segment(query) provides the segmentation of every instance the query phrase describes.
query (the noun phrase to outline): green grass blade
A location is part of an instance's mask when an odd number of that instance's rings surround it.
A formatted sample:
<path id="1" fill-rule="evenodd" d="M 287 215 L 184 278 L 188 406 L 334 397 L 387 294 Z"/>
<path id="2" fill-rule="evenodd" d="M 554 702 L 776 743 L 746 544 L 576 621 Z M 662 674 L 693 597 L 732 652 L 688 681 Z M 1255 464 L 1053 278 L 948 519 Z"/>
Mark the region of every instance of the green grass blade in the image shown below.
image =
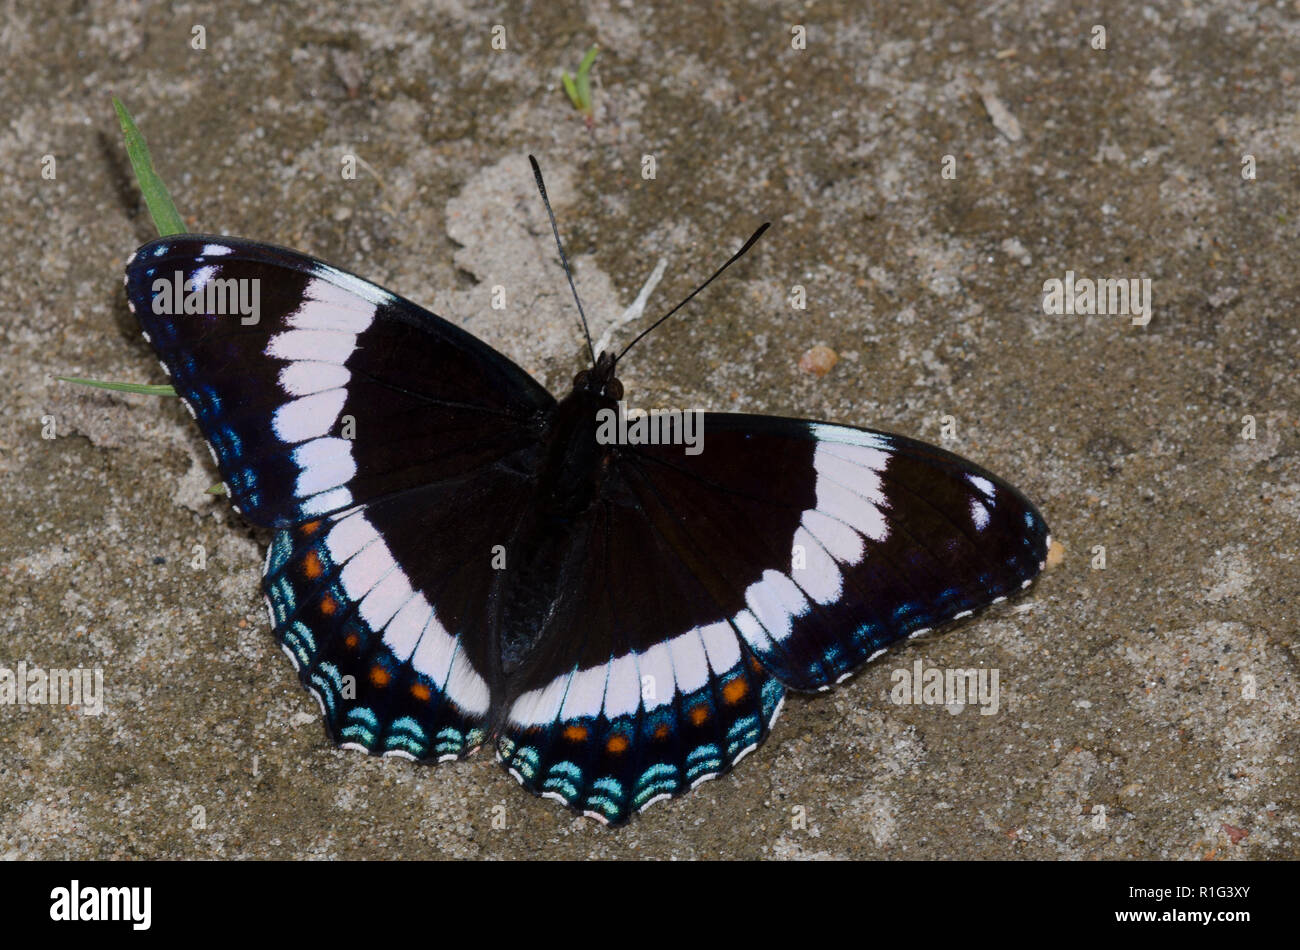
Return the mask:
<path id="1" fill-rule="evenodd" d="M 562 73 L 562 82 L 567 95 L 575 108 L 590 119 L 593 114 L 589 73 L 599 51 L 598 45 L 593 44 L 583 58 L 577 71 L 576 75 L 570 75 L 567 70 Z"/>
<path id="2" fill-rule="evenodd" d="M 588 50 L 580 64 L 576 79 L 577 91 L 583 106 L 583 110 L 587 115 L 591 115 L 593 111 L 589 73 L 599 51 L 599 46 L 594 45 Z"/>
<path id="3" fill-rule="evenodd" d="M 147 206 L 160 236 L 187 233 L 187 230 L 165 186 L 156 171 L 145 140 L 127 109 L 117 98 L 113 97 L 113 103 L 125 140 L 128 155 Z"/>
<path id="4" fill-rule="evenodd" d="M 124 136 L 127 152 L 139 186 L 159 236 L 188 233 L 187 229 L 165 185 L 155 169 L 145 140 L 128 111 L 118 98 L 113 97 L 112 101 Z M 108 390 L 148 395 L 177 396 L 174 387 L 169 384 L 156 385 L 112 382 L 73 377 L 57 376 L 60 381 Z M 207 489 L 208 493 L 217 495 L 226 493 L 224 484 L 219 483 Z"/>
<path id="5" fill-rule="evenodd" d="M 168 396 L 176 396 L 177 394 L 173 386 L 169 384 L 163 384 L 159 385 L 111 382 L 64 376 L 54 376 L 58 380 L 70 383 L 109 390 L 149 395 Z"/>
<path id="6" fill-rule="evenodd" d="M 566 70 L 562 75 L 562 81 L 565 91 L 569 98 L 575 109 L 580 110 L 582 109 L 581 101 L 575 84 L 572 76 Z"/>

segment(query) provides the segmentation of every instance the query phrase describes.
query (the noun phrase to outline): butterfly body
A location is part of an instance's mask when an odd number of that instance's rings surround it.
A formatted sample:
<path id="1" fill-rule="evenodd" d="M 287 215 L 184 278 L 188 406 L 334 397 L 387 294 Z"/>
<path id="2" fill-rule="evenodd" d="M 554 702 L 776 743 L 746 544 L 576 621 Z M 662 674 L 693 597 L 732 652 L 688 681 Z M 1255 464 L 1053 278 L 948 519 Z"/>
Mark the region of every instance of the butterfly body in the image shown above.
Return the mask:
<path id="1" fill-rule="evenodd" d="M 925 443 L 872 430 L 775 417 L 703 413 L 699 454 L 675 444 L 611 444 L 598 437 L 598 413 L 619 408 L 623 395 L 614 357 L 603 352 L 559 402 L 509 360 L 467 333 L 385 289 L 298 252 L 226 237 L 179 234 L 144 245 L 127 263 L 129 305 L 212 451 L 233 503 L 251 522 L 273 530 L 262 583 L 275 636 L 320 705 L 329 734 L 340 745 L 424 761 L 458 759 L 489 742 L 513 777 L 530 790 L 611 824 L 729 770 L 768 736 L 788 689 L 813 692 L 834 686 L 893 643 L 1017 593 L 1042 569 L 1048 542 L 1047 524 L 1018 490 L 975 464 Z M 173 297 L 156 282 L 177 272 L 196 290 L 220 281 L 258 281 L 262 315 L 252 324 L 226 313 L 168 314 L 156 305 Z"/>
<path id="2" fill-rule="evenodd" d="M 532 500 L 526 505 L 516 532 L 501 552 L 501 589 L 502 609 L 495 625 L 503 684 L 495 691 L 501 701 L 494 703 L 494 720 L 505 710 L 503 705 L 518 694 L 513 680 L 536 646 L 540 632 L 548 628 L 548 618 L 575 553 L 571 542 L 575 526 L 588 515 L 604 494 L 617 446 L 598 443 L 596 421 L 600 411 L 616 409 L 618 400 L 604 391 L 609 382 L 591 373 L 579 375 L 572 392 L 547 414 L 538 463 L 533 479 Z"/>

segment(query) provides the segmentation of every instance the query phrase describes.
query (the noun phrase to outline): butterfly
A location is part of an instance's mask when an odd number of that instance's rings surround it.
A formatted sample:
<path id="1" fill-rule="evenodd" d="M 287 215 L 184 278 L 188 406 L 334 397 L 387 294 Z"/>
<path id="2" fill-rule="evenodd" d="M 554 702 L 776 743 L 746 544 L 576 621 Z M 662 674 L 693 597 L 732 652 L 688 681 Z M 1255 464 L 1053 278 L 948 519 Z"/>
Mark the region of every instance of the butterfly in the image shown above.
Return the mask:
<path id="1" fill-rule="evenodd" d="M 205 437 L 233 505 L 249 522 L 272 530 L 262 581 L 273 633 L 321 708 L 330 737 L 341 746 L 429 763 L 459 759 L 488 746 L 523 787 L 609 825 L 728 771 L 769 736 L 787 692 L 825 691 L 895 643 L 1014 595 L 1044 567 L 1049 528 L 1031 503 L 1009 483 L 954 454 L 909 438 L 856 427 L 758 415 L 702 412 L 699 448 L 600 439 L 597 417 L 620 407 L 619 355 L 589 348 L 591 363 L 559 401 L 515 363 L 455 325 L 368 281 L 296 251 L 228 237 L 182 234 L 151 241 L 131 255 L 124 274 L 128 301 L 163 368 Z M 572 280 L 538 167 L 533 164 L 567 276 Z M 762 230 L 686 300 L 690 300 L 754 243 Z"/>

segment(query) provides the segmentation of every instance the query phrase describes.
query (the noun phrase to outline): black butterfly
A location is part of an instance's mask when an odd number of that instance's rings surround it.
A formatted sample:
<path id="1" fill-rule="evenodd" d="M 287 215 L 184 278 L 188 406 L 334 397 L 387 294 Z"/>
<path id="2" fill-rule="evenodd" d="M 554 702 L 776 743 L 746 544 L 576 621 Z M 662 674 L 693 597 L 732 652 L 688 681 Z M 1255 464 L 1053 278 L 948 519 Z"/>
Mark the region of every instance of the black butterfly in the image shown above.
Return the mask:
<path id="1" fill-rule="evenodd" d="M 330 736 L 340 745 L 423 761 L 458 759 L 491 741 L 508 770 L 526 788 L 610 824 L 727 771 L 768 736 L 787 690 L 826 690 L 902 638 L 970 613 L 1026 587 L 1043 566 L 1049 539 L 1046 523 L 1018 490 L 962 458 L 912 439 L 851 427 L 754 415 L 704 413 L 702 452 L 688 455 L 681 445 L 612 444 L 597 438 L 597 413 L 619 405 L 618 358 L 602 351 L 559 403 L 519 367 L 472 335 L 372 283 L 291 250 L 226 237 L 181 235 L 154 240 L 134 253 L 125 271 L 129 302 L 171 380 L 208 441 L 233 503 L 249 521 L 274 529 L 262 580 L 274 633 L 322 708 Z M 213 303 L 240 285 L 255 280 L 261 306 L 256 323 Z M 166 288 L 179 273 L 199 312 L 167 314 L 178 297 Z"/>

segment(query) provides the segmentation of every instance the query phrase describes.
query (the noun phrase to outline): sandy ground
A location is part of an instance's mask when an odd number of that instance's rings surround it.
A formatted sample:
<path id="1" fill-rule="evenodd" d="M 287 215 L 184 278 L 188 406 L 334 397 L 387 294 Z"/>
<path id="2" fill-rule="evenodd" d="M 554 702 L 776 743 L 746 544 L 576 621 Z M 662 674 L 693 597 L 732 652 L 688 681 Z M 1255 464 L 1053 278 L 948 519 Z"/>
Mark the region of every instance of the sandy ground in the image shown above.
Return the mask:
<path id="1" fill-rule="evenodd" d="M 1296 618 L 1300 529 L 1297 356 L 1300 5 L 1221 2 L 1119 4 L 1104 18 L 1035 0 L 982 4 L 730 3 L 723 13 L 659 2 L 552 4 L 403 2 L 363 11 L 338 2 L 185 6 L 8 2 L 0 29 L 0 379 L 0 619 L 0 666 L 101 668 L 106 709 L 0 706 L 0 852 L 12 857 L 525 857 L 1272 858 L 1300 856 Z M 775 225 L 745 263 L 637 351 L 622 376 L 633 402 L 809 416 L 939 439 L 951 415 L 949 447 L 1008 477 L 1039 503 L 1066 555 L 1026 596 L 887 655 L 831 694 L 791 699 L 770 740 L 732 773 L 613 832 L 524 793 L 487 757 L 432 769 L 335 750 L 267 630 L 257 585 L 265 539 L 204 489 L 217 479 L 195 428 L 175 400 L 89 392 L 49 380 L 53 372 L 141 382 L 164 381 L 121 294 L 122 260 L 153 234 L 120 145 L 109 94 L 133 109 L 189 226 L 295 246 L 379 281 L 481 335 L 559 391 L 583 362 L 577 324 L 523 156 L 541 157 L 597 333 L 629 303 L 660 258 L 669 263 L 649 309 L 671 305 L 767 218 Z M 892 672 L 928 666 L 999 669 L 998 714 L 889 702 Z M 1043 283 L 1073 270 L 1078 277 L 1151 279 L 1152 317 L 1044 313 Z M 596 40 L 595 125 L 588 130 L 558 82 Z M 799 371 L 800 355 L 821 343 L 841 357 L 824 378 Z M 346 153 L 365 160 L 354 181 L 339 174 Z M 491 286 L 506 287 L 507 309 L 489 308 Z M 493 25 L 505 26 L 506 50 L 492 49 Z"/>

